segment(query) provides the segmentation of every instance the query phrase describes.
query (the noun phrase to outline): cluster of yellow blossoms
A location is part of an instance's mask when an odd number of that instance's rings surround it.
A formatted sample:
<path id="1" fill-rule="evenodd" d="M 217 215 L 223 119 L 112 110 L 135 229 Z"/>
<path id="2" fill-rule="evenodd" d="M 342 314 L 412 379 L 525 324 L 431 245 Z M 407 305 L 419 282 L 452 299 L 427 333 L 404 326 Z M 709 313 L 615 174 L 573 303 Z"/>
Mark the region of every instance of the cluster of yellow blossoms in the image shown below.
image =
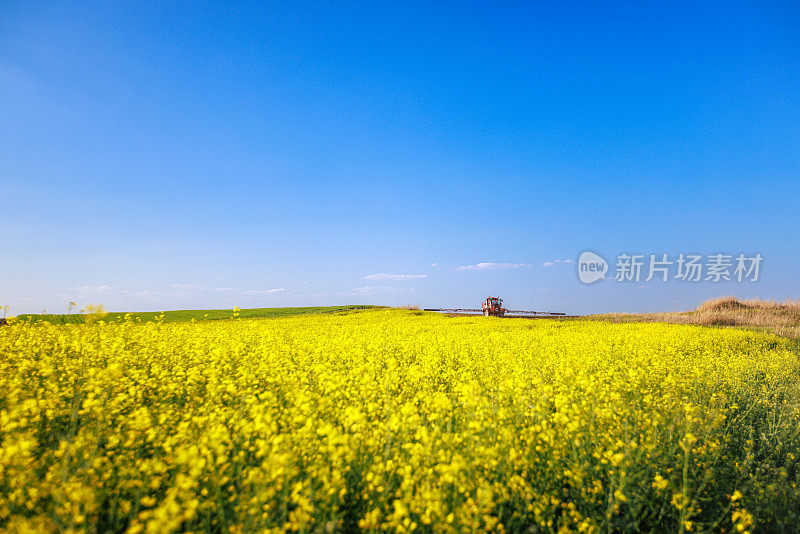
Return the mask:
<path id="1" fill-rule="evenodd" d="M 759 333 L 673 325 L 446 317 L 415 311 L 375 310 L 356 313 L 178 323 L 102 322 L 80 325 L 17 324 L 0 329 L 0 528 L 13 531 L 224 532 L 442 531 L 453 532 L 746 531 L 800 529 L 800 368 L 797 351 L 776 337 Z"/>

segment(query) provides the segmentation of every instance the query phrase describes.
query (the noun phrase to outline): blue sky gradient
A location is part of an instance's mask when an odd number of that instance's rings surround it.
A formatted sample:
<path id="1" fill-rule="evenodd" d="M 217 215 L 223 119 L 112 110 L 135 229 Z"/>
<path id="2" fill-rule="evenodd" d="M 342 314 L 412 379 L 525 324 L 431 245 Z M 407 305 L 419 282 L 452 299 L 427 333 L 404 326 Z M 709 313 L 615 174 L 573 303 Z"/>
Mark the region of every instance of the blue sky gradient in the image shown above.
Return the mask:
<path id="1" fill-rule="evenodd" d="M 716 295 L 798 299 L 800 190 L 800 9 L 794 2 L 692 3 L 349 3 L 274 2 L 252 8 L 238 3 L 116 6 L 106 3 L 9 3 L 0 6 L 0 299 L 16 313 L 66 310 L 67 302 L 103 303 L 113 311 L 361 303 L 475 307 L 487 294 L 500 294 L 511 307 L 582 313 L 684 309 Z M 579 283 L 575 263 L 545 263 L 576 258 L 585 249 L 599 251 L 611 264 L 619 253 L 761 253 L 765 260 L 756 283 Z M 509 264 L 485 269 L 458 269 L 481 263 Z"/>

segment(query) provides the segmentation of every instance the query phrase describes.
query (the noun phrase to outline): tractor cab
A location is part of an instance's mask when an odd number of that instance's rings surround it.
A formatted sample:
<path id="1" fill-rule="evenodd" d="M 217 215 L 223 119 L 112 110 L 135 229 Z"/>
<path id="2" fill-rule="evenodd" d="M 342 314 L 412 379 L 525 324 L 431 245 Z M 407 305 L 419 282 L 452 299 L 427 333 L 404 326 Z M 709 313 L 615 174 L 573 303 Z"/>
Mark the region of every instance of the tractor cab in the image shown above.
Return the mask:
<path id="1" fill-rule="evenodd" d="M 498 297 L 487 297 L 482 304 L 483 316 L 490 316 L 503 317 L 506 310 L 502 306 L 502 299 Z"/>

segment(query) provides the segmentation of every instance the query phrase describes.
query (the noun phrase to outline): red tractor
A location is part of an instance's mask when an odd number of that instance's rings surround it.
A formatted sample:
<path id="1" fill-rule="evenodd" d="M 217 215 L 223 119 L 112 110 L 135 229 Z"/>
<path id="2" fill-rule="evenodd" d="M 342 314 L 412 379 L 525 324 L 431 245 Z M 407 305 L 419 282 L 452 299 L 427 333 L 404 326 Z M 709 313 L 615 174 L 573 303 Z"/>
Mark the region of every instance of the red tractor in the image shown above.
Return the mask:
<path id="1" fill-rule="evenodd" d="M 503 317 L 508 310 L 502 307 L 502 299 L 499 297 L 487 297 L 482 303 L 482 307 L 483 315 L 486 316 Z"/>

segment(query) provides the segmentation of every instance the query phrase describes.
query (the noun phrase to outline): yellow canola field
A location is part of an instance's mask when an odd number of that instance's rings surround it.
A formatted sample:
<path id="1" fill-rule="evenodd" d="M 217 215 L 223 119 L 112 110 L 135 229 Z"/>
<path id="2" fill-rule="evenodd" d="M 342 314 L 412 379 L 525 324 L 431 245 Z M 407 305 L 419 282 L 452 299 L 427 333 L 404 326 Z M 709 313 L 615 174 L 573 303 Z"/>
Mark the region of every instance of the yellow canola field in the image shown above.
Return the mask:
<path id="1" fill-rule="evenodd" d="M 350 314 L 185 323 L 137 323 L 70 325 L 16 325 L 0 328 L 0 528 L 9 531 L 135 532 L 390 531 L 477 532 L 799 531 L 800 369 L 797 352 L 777 337 L 750 332 L 675 325 L 448 317 L 403 310 L 377 310 Z"/>

